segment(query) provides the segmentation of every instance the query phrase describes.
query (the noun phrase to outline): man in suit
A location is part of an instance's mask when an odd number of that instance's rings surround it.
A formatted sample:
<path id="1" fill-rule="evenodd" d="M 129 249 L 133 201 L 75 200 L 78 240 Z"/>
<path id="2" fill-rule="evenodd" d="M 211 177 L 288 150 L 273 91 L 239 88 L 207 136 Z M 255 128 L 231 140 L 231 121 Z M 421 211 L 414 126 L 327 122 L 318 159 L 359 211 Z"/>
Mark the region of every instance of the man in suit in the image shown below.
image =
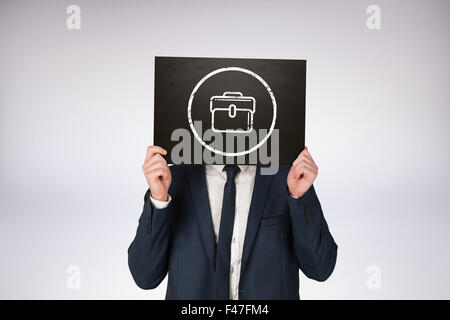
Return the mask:
<path id="1" fill-rule="evenodd" d="M 168 152 L 157 146 L 147 148 L 146 158 L 143 169 L 149 188 L 144 198 L 145 203 L 135 237 L 128 250 L 129 267 L 136 284 L 143 289 L 151 289 L 157 287 L 168 273 L 167 299 L 299 299 L 299 267 L 308 278 L 324 282 L 332 273 L 336 262 L 337 247 L 330 233 L 313 186 L 318 169 L 306 147 L 290 167 L 280 167 L 276 175 L 261 175 L 260 167 L 243 165 L 176 165 L 169 167 L 163 157 Z"/>

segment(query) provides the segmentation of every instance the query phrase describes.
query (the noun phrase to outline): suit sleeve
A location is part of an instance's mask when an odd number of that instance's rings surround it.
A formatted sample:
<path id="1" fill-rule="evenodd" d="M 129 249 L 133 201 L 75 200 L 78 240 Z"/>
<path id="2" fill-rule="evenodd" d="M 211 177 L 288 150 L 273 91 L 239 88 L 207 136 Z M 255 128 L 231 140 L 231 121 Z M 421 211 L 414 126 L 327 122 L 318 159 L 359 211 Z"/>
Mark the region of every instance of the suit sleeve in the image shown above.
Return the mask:
<path id="1" fill-rule="evenodd" d="M 168 219 L 167 207 L 159 209 L 153 207 L 150 198 L 150 191 L 148 190 L 144 198 L 145 201 L 143 211 L 140 217 L 136 235 L 128 250 L 128 264 L 134 280 L 139 287 L 143 289 L 152 289 L 157 287 L 166 276 L 168 269 L 169 224 Z"/>
<path id="2" fill-rule="evenodd" d="M 313 186 L 312 186 L 303 197 L 297 199 L 287 195 L 292 224 L 295 249 L 300 269 L 309 278 L 319 281 L 325 281 L 332 273 L 335 266 L 337 255 L 337 246 L 329 230 L 318 199 Z"/>

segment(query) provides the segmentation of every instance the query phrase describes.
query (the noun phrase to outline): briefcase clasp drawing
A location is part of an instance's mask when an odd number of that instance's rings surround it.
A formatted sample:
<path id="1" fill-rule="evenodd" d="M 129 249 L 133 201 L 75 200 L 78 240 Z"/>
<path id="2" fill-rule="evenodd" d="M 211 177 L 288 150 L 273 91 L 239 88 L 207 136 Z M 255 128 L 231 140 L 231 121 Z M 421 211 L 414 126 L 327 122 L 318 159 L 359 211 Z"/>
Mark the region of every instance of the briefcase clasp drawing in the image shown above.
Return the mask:
<path id="1" fill-rule="evenodd" d="M 225 92 L 220 96 L 212 96 L 210 99 L 211 125 L 214 132 L 237 133 L 248 133 L 252 131 L 253 127 L 253 116 L 256 106 L 256 101 L 254 97 L 249 96 L 245 96 L 240 92 Z"/>

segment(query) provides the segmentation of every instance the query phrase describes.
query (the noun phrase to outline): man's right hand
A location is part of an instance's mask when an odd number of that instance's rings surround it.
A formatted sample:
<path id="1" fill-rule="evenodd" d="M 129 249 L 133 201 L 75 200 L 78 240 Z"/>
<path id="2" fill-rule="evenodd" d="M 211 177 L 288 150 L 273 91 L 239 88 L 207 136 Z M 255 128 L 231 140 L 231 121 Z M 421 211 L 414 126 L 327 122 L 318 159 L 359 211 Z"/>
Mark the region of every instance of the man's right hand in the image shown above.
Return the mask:
<path id="1" fill-rule="evenodd" d="M 151 198 L 161 201 L 168 201 L 168 190 L 170 186 L 171 182 L 171 173 L 168 164 L 162 156 L 167 154 L 167 151 L 162 148 L 158 146 L 149 146 L 147 150 L 145 161 L 143 167 L 143 171 L 149 186 L 151 193 Z"/>

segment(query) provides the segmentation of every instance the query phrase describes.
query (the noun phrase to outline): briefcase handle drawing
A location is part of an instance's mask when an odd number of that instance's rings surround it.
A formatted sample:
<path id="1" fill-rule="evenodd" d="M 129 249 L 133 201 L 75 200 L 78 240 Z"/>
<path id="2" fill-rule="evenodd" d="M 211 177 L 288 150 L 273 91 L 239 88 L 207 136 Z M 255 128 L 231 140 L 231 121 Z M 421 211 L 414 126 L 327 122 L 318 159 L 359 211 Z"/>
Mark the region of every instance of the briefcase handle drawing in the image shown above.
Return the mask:
<path id="1" fill-rule="evenodd" d="M 226 92 L 225 93 L 224 91 L 223 96 L 238 97 L 242 97 L 243 96 L 242 92 L 238 92 L 228 91 Z"/>
<path id="2" fill-rule="evenodd" d="M 222 94 L 223 95 L 212 96 L 210 99 L 210 110 L 212 114 L 214 110 L 213 103 L 217 98 L 217 100 L 228 101 L 233 99 L 237 99 L 239 101 L 246 101 L 251 103 L 251 106 L 248 110 L 253 114 L 255 111 L 255 97 L 245 96 L 241 93 L 243 92 L 231 91 L 227 91 Z M 237 107 L 233 104 L 232 103 L 233 109 Z"/>

